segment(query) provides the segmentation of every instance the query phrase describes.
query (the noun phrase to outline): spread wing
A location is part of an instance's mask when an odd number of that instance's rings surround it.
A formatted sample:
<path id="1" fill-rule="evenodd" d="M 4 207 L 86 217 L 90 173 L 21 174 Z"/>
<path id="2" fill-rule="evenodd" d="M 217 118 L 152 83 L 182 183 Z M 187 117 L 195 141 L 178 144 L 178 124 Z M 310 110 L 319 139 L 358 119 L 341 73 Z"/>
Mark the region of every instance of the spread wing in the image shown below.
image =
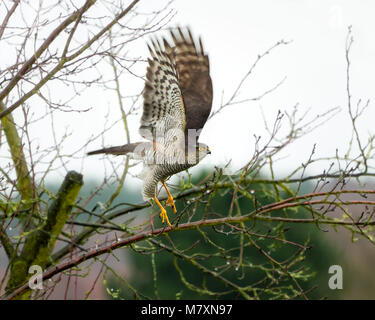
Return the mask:
<path id="1" fill-rule="evenodd" d="M 185 35 L 180 27 L 175 31 L 171 31 L 171 35 L 173 43 L 169 44 L 166 39 L 152 41 L 152 48 L 149 47 L 152 58 L 148 60 L 149 65 L 147 70 L 145 87 L 143 95 L 144 99 L 143 114 L 141 120 L 140 132 L 143 137 L 149 140 L 154 140 L 155 132 L 165 132 L 172 128 L 178 128 L 186 134 L 188 129 L 194 129 L 198 130 L 202 129 L 210 113 L 212 104 L 212 83 L 209 74 L 209 62 L 208 57 L 204 52 L 201 40 L 200 38 L 197 45 L 194 43 L 192 35 L 188 28 Z"/>
<path id="2" fill-rule="evenodd" d="M 180 27 L 176 29 L 178 30 L 170 32 L 174 43 L 174 48 L 168 48 L 167 51 L 173 52 L 177 70 L 179 77 L 179 86 L 182 93 L 186 115 L 186 129 L 194 129 L 199 130 L 203 128 L 211 111 L 212 105 L 212 95 L 213 97 L 212 82 L 209 73 L 209 60 L 208 56 L 204 51 L 201 39 L 200 37 L 197 43 L 194 42 L 192 34 L 188 27 L 185 34 Z"/>
<path id="3" fill-rule="evenodd" d="M 148 59 L 148 64 L 145 87 L 143 94 L 144 101 L 141 121 L 140 134 L 147 140 L 155 141 L 155 135 L 163 135 L 169 130 L 173 128 L 177 128 L 184 132 L 186 125 L 186 120 L 182 94 L 179 86 L 177 70 L 172 56 L 168 55 L 165 51 L 162 51 L 161 44 L 153 40 L 152 44 L 153 48 L 149 47 L 152 59 Z"/>

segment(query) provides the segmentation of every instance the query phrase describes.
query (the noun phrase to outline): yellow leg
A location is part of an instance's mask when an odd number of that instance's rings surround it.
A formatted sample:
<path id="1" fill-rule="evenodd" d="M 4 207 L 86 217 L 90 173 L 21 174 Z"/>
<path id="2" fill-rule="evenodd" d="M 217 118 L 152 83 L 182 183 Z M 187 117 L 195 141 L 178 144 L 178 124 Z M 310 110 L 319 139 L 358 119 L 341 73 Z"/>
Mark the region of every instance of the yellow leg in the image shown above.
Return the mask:
<path id="1" fill-rule="evenodd" d="M 173 197 L 169 191 L 164 181 L 162 181 L 162 183 L 168 195 L 168 200 L 167 198 L 166 204 L 171 206 L 175 214 L 177 213 L 176 207 L 174 201 Z"/>
<path id="2" fill-rule="evenodd" d="M 168 218 L 166 210 L 164 208 L 159 201 L 156 196 L 154 196 L 154 200 L 161 210 L 160 216 L 162 219 L 163 224 L 164 223 L 165 219 L 170 228 L 171 226 L 171 224 Z"/>

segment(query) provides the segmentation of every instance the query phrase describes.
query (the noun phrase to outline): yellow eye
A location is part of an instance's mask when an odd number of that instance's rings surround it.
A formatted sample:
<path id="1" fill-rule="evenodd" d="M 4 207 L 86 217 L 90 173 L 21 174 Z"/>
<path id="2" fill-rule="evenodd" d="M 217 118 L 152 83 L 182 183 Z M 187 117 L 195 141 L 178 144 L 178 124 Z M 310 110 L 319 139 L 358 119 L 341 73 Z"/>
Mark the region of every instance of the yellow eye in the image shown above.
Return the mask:
<path id="1" fill-rule="evenodd" d="M 209 147 L 205 146 L 207 147 L 198 147 L 198 151 L 201 152 L 205 152 L 209 154 L 212 152 L 210 151 Z"/>

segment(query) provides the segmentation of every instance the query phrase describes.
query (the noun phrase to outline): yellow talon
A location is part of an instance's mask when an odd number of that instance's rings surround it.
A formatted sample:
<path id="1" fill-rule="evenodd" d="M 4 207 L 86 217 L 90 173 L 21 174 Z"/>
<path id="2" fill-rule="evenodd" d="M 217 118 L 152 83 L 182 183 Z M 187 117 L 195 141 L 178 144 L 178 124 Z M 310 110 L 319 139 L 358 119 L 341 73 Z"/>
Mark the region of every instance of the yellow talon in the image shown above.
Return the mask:
<path id="1" fill-rule="evenodd" d="M 168 199 L 166 200 L 166 204 L 171 206 L 175 214 L 177 213 L 177 211 L 174 201 L 173 197 L 169 191 L 164 181 L 162 181 L 162 183 L 168 195 Z"/>
<path id="2" fill-rule="evenodd" d="M 163 224 L 166 219 L 166 221 L 169 226 L 169 227 L 173 227 L 172 226 L 168 218 L 166 210 L 164 208 L 156 197 L 155 195 L 154 200 L 159 207 L 160 207 L 161 211 L 160 216 L 162 218 L 162 222 Z"/>
<path id="3" fill-rule="evenodd" d="M 173 197 L 170 195 L 166 201 L 166 204 L 171 206 L 175 214 L 177 213 L 177 211 L 176 206 L 175 206 Z"/>
<path id="4" fill-rule="evenodd" d="M 162 223 L 164 223 L 165 219 L 166 221 L 170 228 L 171 226 L 171 224 L 169 220 L 165 209 L 163 209 L 160 214 L 161 219 L 162 217 Z"/>

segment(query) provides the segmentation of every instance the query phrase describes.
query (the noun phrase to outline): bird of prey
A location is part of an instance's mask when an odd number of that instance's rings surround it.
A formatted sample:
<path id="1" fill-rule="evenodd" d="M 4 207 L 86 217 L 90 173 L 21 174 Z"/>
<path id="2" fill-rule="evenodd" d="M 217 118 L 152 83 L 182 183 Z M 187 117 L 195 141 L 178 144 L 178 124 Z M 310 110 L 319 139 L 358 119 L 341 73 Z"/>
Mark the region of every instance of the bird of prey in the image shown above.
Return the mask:
<path id="1" fill-rule="evenodd" d="M 143 95 L 143 112 L 139 132 L 146 141 L 128 144 L 116 147 L 111 147 L 89 152 L 88 155 L 101 154 L 128 155 L 143 161 L 143 170 L 139 177 L 143 180 L 142 194 L 145 201 L 153 199 L 160 208 L 162 221 L 166 223 L 171 227 L 166 211 L 158 199 L 156 191 L 160 181 L 168 194 L 166 204 L 171 206 L 174 212 L 177 213 L 173 198 L 165 183 L 168 178 L 195 165 L 207 155 L 210 151 L 207 145 L 198 142 L 199 135 L 209 116 L 212 105 L 212 83 L 209 72 L 209 59 L 203 48 L 201 38 L 195 41 L 189 28 L 182 29 L 179 27 L 170 31 L 171 43 L 166 38 L 150 40 L 152 46 L 148 45 L 151 56 L 148 60 L 146 79 Z"/>

